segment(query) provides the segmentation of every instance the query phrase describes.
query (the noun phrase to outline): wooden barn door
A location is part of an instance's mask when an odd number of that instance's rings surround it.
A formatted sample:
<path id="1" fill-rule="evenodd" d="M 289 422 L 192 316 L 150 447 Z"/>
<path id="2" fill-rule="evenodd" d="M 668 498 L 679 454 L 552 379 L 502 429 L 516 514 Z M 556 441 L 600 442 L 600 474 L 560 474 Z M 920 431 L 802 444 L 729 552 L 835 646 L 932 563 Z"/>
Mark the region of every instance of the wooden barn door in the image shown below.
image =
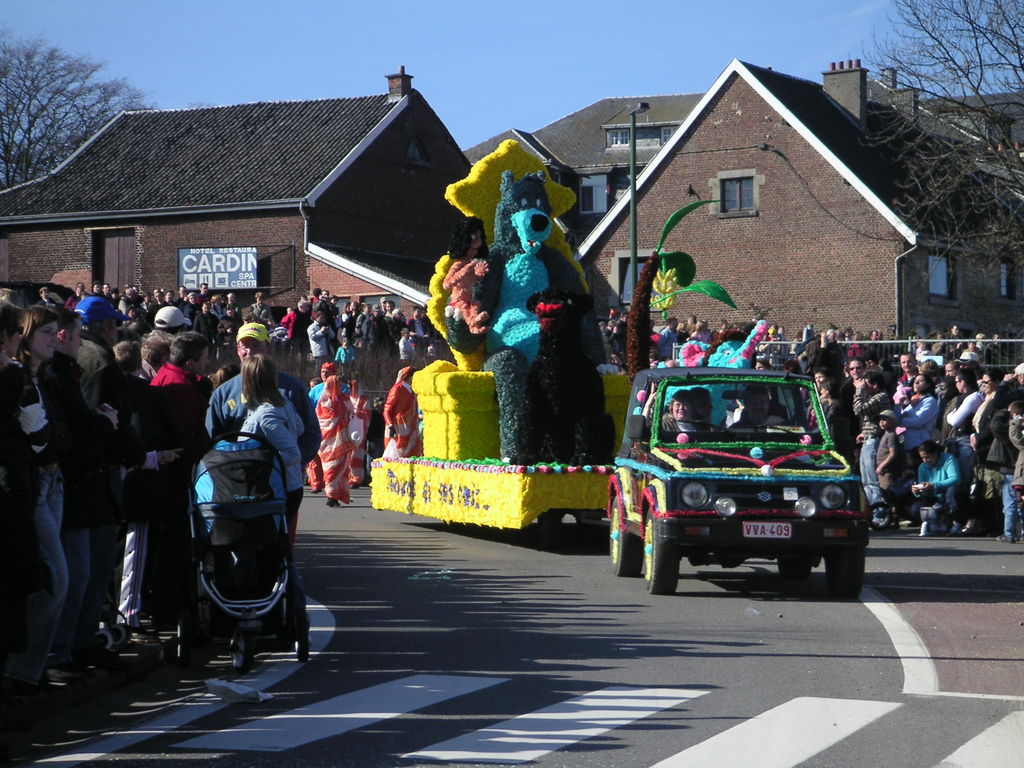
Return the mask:
<path id="1" fill-rule="evenodd" d="M 94 232 L 94 272 L 96 281 L 109 283 L 120 290 L 125 284 L 135 283 L 134 229 L 117 229 Z"/>

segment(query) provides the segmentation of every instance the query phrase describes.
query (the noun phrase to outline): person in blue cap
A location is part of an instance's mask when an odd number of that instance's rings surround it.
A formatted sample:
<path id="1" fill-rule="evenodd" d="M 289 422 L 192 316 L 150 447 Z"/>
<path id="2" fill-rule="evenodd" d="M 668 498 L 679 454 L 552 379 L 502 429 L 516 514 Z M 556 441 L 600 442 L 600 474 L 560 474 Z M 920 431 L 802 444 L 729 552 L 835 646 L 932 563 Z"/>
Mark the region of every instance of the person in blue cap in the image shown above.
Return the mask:
<path id="1" fill-rule="evenodd" d="M 82 322 L 81 345 L 76 359 L 81 369 L 80 387 L 88 409 L 107 417 L 110 426 L 103 435 L 102 446 L 106 493 L 97 494 L 92 500 L 91 523 L 88 527 L 88 573 L 71 644 L 73 661 L 114 671 L 124 671 L 129 665 L 101 643 L 96 635 L 108 585 L 116 563 L 121 496 L 121 468 L 140 466 L 145 461 L 145 450 L 131 428 L 132 415 L 126 382 L 114 356 L 113 347 L 118 341 L 118 323 L 130 320 L 103 296 L 87 296 L 80 301 L 75 310 Z"/>

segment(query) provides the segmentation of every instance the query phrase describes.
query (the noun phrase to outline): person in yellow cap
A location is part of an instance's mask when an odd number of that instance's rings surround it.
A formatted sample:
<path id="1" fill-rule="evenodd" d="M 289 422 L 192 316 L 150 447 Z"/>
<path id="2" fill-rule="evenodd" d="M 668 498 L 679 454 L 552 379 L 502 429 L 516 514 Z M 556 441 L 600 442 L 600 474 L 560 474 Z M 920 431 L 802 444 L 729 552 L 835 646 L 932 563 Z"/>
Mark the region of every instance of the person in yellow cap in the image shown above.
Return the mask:
<path id="1" fill-rule="evenodd" d="M 240 431 L 249 411 L 242 396 L 241 376 L 237 375 L 218 387 L 212 394 L 206 417 L 206 429 L 215 441 L 220 434 Z M 302 420 L 303 430 L 298 438 L 301 466 L 305 467 L 317 454 L 321 440 L 320 426 L 313 405 L 309 399 L 306 388 L 298 379 L 283 371 L 278 371 L 278 388 Z M 241 325 L 236 336 L 236 349 L 240 362 L 253 355 L 270 355 L 271 349 L 269 333 L 263 323 L 253 322 Z M 302 487 L 288 493 L 287 506 L 290 538 L 294 545 L 295 530 L 298 509 L 302 499 Z"/>

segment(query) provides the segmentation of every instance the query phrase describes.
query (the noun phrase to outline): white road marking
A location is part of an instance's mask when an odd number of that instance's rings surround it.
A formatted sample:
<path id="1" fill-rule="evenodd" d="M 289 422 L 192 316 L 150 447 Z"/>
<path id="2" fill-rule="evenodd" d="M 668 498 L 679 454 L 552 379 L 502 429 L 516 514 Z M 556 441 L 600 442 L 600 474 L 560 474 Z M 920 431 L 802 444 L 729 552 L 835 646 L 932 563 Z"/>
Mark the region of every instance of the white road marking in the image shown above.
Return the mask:
<path id="1" fill-rule="evenodd" d="M 457 697 L 505 682 L 507 678 L 430 675 L 412 676 L 351 692 L 293 710 L 250 721 L 232 728 L 207 734 L 172 745 L 177 748 L 213 750 L 242 750 L 278 752 L 341 734 Z"/>
<path id="2" fill-rule="evenodd" d="M 614 686 L 544 708 L 403 756 L 407 758 L 455 762 L 516 763 L 532 761 L 544 755 L 633 722 L 706 694 L 707 690 L 691 689 L 641 688 Z"/>
<path id="3" fill-rule="evenodd" d="M 229 706 L 226 702 L 208 692 L 188 698 L 176 705 L 167 713 L 133 728 L 108 735 L 88 745 L 89 752 L 73 752 L 44 759 L 31 764 L 58 764 L 71 768 L 84 762 L 95 760 L 144 741 L 154 736 L 172 732 L 182 726 Z M 304 665 L 294 660 L 293 653 L 270 664 L 259 664 L 253 674 L 232 678 L 258 690 L 266 690 L 301 669 Z M 333 615 L 322 605 L 307 598 L 307 607 L 310 623 L 310 660 L 327 646 L 336 631 Z"/>
<path id="4" fill-rule="evenodd" d="M 939 764 L 938 768 L 975 768 L 980 765 L 989 768 L 1020 768 L 1024 754 L 1024 712 L 1018 711 L 1010 714 L 1002 720 L 963 745 Z"/>
<path id="5" fill-rule="evenodd" d="M 748 768 L 754 764 L 759 768 L 791 768 L 803 762 L 902 705 L 889 702 L 802 697 L 793 699 L 693 746 L 656 764 L 653 768 Z"/>
<path id="6" fill-rule="evenodd" d="M 928 651 L 921 638 L 910 624 L 893 605 L 874 589 L 864 587 L 861 594 L 861 602 L 873 613 L 889 636 L 902 664 L 904 675 L 903 694 L 933 694 L 939 691 L 938 677 L 934 664 Z"/>

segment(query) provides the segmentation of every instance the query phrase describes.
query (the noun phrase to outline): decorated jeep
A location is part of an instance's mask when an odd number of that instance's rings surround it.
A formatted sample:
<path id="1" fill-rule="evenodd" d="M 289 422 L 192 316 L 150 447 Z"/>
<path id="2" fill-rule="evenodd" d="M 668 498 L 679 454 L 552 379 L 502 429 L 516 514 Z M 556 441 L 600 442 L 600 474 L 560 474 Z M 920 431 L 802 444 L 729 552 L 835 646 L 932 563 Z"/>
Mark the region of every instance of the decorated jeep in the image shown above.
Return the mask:
<path id="1" fill-rule="evenodd" d="M 862 589 L 869 522 L 860 505 L 859 482 L 848 463 L 836 450 L 810 377 L 747 369 L 696 367 L 642 370 L 635 376 L 622 442 L 608 486 L 607 514 L 610 520 L 610 554 L 616 576 L 644 576 L 650 594 L 673 594 L 677 588 L 682 557 L 695 566 L 714 564 L 733 568 L 752 558 L 775 560 L 782 579 L 804 579 L 824 560 L 827 591 L 832 597 L 855 598 Z"/>

